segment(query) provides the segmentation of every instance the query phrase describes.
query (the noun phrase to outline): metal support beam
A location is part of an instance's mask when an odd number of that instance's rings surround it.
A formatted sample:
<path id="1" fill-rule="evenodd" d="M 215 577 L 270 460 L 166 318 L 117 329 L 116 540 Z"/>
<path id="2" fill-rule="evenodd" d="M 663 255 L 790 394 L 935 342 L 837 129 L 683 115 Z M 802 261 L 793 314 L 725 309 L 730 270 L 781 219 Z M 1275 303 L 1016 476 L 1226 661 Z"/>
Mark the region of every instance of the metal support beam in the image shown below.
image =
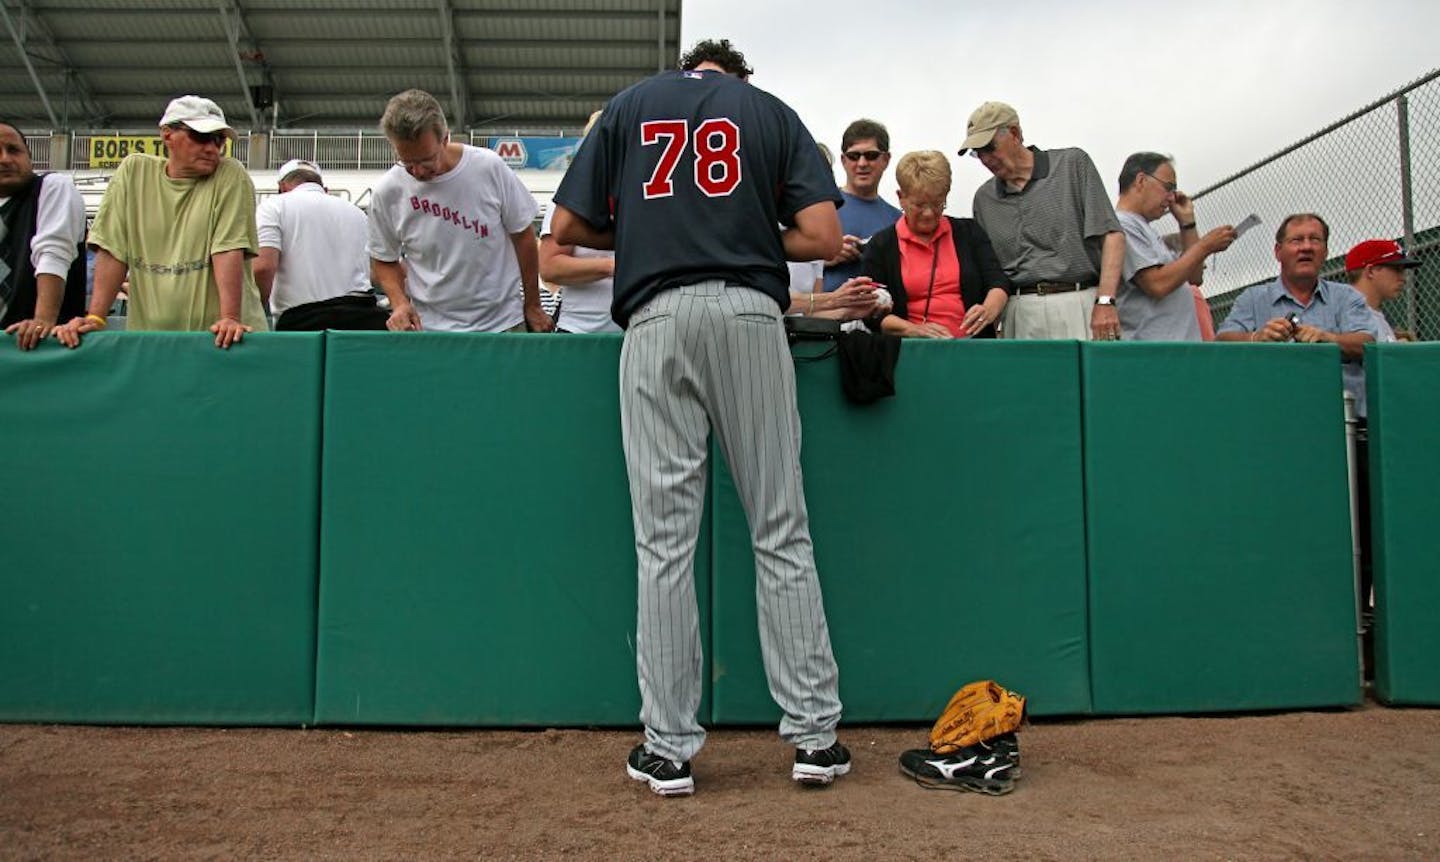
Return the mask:
<path id="1" fill-rule="evenodd" d="M 22 60 L 29 74 L 46 112 L 49 117 L 52 129 L 58 129 L 60 124 L 48 97 L 47 93 L 31 61 L 25 46 L 25 36 L 21 29 L 17 27 L 4 2 L 0 2 L 0 13 L 3 17 Z"/>
<path id="2" fill-rule="evenodd" d="M 1408 253 L 1413 254 L 1414 238 L 1414 219 L 1410 127 L 1407 95 L 1401 94 L 1396 100 L 1400 170 L 1401 216 L 1404 247 Z M 1415 279 L 1408 279 L 1405 287 L 1407 328 L 1413 333 L 1418 333 L 1417 301 Z"/>
<path id="3" fill-rule="evenodd" d="M 454 24 L 454 11 L 449 0 L 437 0 L 437 8 L 440 19 L 449 78 L 451 98 L 455 115 L 452 119 L 453 128 L 466 129 L 469 98 L 468 89 L 465 82 L 463 60 Z"/>
<path id="4" fill-rule="evenodd" d="M 259 53 L 245 25 L 241 8 L 236 0 L 219 0 L 217 5 L 230 45 L 231 55 L 239 81 L 241 93 L 248 111 L 252 128 L 263 128 L 251 94 L 250 83 L 242 61 L 240 41 L 243 37 L 249 45 L 252 56 Z"/>
<path id="5" fill-rule="evenodd" d="M 55 127 L 63 129 L 68 122 L 69 89 L 73 88 L 75 97 L 86 120 L 100 126 L 108 119 L 108 114 L 98 103 L 84 78 L 60 48 L 37 10 L 25 2 L 20 3 L 21 19 L 18 29 L 4 3 L 0 1 L 0 10 L 12 35 L 16 40 L 16 45 Z M 57 123 L 55 113 L 31 63 L 27 47 L 44 63 L 61 69 L 67 78 L 66 111 Z"/>

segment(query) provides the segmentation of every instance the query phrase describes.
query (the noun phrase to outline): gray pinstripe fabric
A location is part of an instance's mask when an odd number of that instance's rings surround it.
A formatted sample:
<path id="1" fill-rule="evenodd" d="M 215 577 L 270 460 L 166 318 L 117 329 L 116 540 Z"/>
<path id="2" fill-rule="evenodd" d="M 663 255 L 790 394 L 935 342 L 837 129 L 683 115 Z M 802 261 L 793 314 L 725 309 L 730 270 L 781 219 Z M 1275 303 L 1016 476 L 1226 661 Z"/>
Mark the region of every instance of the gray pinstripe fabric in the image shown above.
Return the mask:
<path id="1" fill-rule="evenodd" d="M 631 316 L 623 345 L 620 369 L 622 425 L 638 557 L 637 665 L 648 751 L 677 762 L 691 759 L 703 744 L 705 732 L 696 719 L 702 691 L 702 656 L 692 563 L 704 501 L 707 436 L 712 427 L 732 472 L 750 526 L 756 561 L 756 592 L 762 653 L 772 696 L 783 711 L 780 736 L 800 748 L 821 749 L 833 744 L 841 709 L 838 682 L 813 556 L 799 463 L 800 425 L 795 399 L 794 370 L 775 301 L 759 291 L 710 281 L 663 291 Z"/>

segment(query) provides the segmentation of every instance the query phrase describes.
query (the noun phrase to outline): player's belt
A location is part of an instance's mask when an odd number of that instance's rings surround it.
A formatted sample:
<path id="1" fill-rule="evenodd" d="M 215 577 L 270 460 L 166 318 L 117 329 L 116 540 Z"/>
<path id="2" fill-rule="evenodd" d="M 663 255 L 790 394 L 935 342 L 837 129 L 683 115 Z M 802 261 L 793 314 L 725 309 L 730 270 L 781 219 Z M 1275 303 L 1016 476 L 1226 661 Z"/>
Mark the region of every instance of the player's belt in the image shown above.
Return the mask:
<path id="1" fill-rule="evenodd" d="M 1014 288 L 1015 295 L 1034 295 L 1041 296 L 1079 291 L 1095 286 L 1077 282 L 1039 282 L 1032 285 L 1022 285 Z"/>

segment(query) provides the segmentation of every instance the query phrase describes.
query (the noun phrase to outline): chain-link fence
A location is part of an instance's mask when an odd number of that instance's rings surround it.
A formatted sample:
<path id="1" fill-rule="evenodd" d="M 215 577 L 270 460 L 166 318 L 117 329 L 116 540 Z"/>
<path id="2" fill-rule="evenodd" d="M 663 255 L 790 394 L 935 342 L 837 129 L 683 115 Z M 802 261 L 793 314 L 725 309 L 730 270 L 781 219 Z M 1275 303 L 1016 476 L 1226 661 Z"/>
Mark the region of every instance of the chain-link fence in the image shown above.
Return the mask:
<path id="1" fill-rule="evenodd" d="M 1410 283 L 1400 298 L 1382 307 L 1391 324 L 1426 340 L 1440 339 L 1440 70 L 1435 71 L 1291 146 L 1195 194 L 1197 213 L 1204 225 L 1236 224 L 1252 213 L 1259 216 L 1262 224 L 1240 239 L 1227 251 L 1211 257 L 1203 287 L 1218 325 L 1244 287 L 1276 278 L 1279 269 L 1273 254 L 1274 232 L 1286 214 L 1315 211 L 1332 227 L 1324 278 L 1345 282 L 1343 259 L 1346 250 L 1368 238 L 1394 238 L 1425 265 L 1411 272 Z"/>

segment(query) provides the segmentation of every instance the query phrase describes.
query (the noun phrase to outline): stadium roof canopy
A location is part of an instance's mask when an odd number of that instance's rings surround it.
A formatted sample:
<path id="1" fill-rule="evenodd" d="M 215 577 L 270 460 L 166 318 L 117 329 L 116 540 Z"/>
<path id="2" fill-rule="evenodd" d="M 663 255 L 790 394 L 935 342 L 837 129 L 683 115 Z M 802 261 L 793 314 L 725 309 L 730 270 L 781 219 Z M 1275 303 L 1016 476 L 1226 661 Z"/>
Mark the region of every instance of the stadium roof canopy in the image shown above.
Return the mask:
<path id="1" fill-rule="evenodd" d="M 614 93 L 660 69 L 676 66 L 682 0 L 75 0 L 0 0 L 0 116 L 30 129 L 153 129 L 168 99 L 192 92 L 217 100 L 234 126 L 241 129 L 374 129 L 388 96 L 412 86 L 427 90 L 439 97 L 453 128 L 576 129 Z"/>

